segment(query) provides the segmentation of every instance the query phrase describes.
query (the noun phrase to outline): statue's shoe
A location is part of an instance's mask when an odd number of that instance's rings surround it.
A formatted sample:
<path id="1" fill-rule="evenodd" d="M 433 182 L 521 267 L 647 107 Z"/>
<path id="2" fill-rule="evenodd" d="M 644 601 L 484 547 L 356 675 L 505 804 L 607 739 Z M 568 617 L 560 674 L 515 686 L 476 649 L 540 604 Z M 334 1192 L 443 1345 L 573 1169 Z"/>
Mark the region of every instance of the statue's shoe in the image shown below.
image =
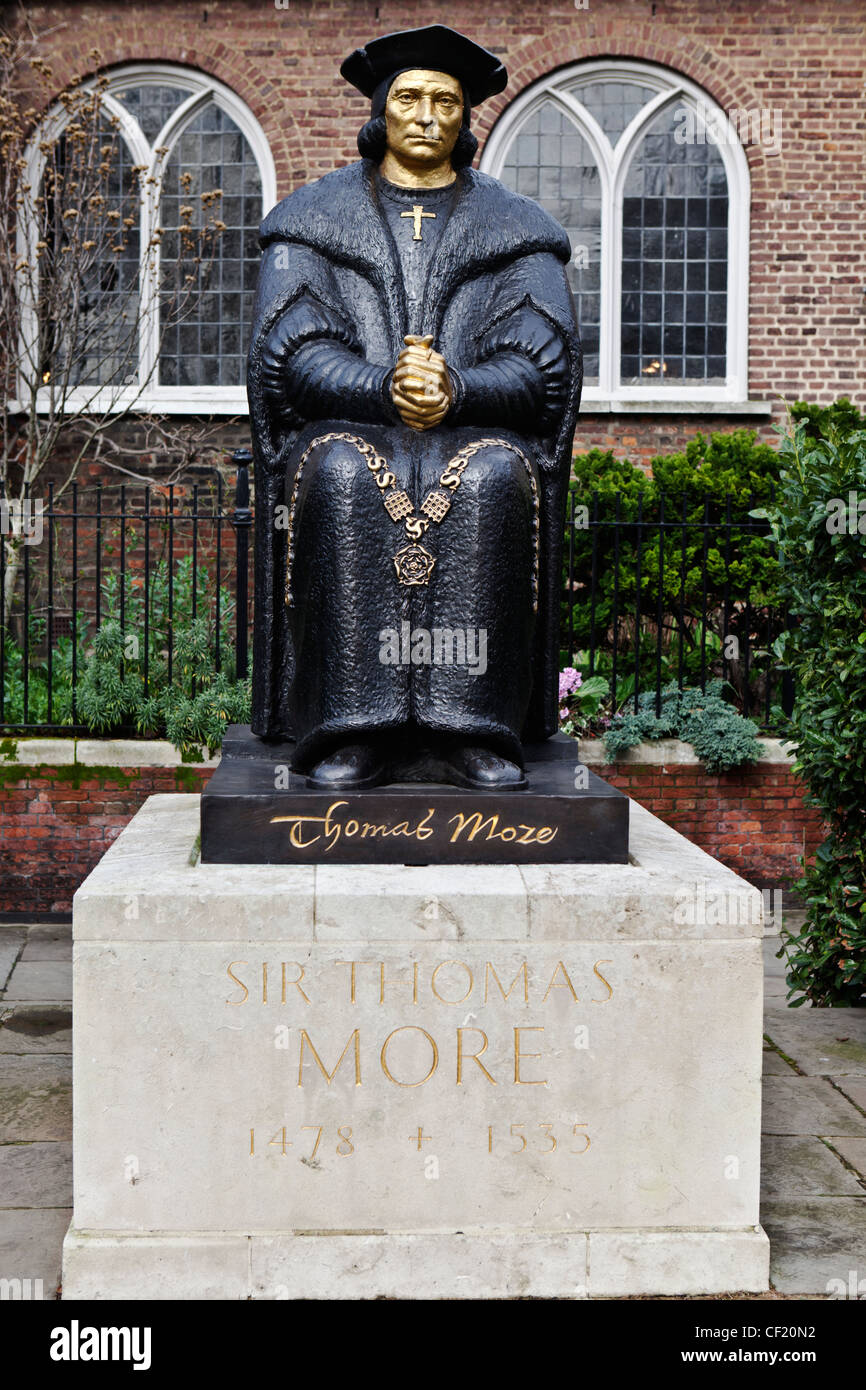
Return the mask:
<path id="1" fill-rule="evenodd" d="M 377 785 L 384 780 L 385 766 L 379 751 L 370 743 L 358 743 L 341 747 L 315 765 L 308 774 L 307 783 L 310 787 L 327 791 L 356 790 Z"/>
<path id="2" fill-rule="evenodd" d="M 525 788 L 527 784 L 525 773 L 518 765 L 489 749 L 481 746 L 461 745 L 446 752 L 445 759 L 450 781 L 456 785 L 475 789 L 494 790 L 513 790 Z"/>

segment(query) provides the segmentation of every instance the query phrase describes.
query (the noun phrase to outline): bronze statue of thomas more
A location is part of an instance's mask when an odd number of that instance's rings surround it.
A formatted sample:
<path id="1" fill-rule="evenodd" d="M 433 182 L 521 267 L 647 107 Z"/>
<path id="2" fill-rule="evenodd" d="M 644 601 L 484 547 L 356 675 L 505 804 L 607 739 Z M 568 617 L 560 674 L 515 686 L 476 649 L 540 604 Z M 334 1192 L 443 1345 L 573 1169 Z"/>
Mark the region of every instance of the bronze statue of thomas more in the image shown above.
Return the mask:
<path id="1" fill-rule="evenodd" d="M 439 25 L 380 37 L 347 58 L 340 72 L 372 102 L 371 118 L 357 137 L 362 159 L 293 192 L 267 215 L 260 232 L 263 251 L 248 372 L 256 472 L 256 592 L 252 730 L 265 739 L 294 738 L 293 766 L 315 787 L 337 791 L 414 778 L 483 789 L 525 786 L 522 741 L 548 738 L 556 729 L 562 529 L 573 430 L 581 383 L 580 349 L 566 270 L 571 248 L 563 229 L 539 205 L 469 167 L 478 144 L 469 129 L 471 108 L 504 88 L 507 74 L 494 54 Z"/>

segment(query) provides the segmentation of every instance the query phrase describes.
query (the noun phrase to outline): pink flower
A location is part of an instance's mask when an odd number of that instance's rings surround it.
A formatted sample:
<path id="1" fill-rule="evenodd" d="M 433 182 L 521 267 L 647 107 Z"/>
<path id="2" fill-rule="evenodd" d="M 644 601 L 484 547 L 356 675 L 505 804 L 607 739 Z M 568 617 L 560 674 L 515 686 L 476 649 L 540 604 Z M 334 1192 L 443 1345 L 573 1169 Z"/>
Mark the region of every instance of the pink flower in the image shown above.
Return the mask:
<path id="1" fill-rule="evenodd" d="M 577 690 L 582 685 L 582 678 L 579 672 L 574 668 L 565 668 L 559 675 L 559 699 L 562 701 Z"/>
<path id="2" fill-rule="evenodd" d="M 559 712 L 559 716 L 561 721 L 565 722 L 570 716 L 570 712 L 567 707 L 560 707 Z"/>

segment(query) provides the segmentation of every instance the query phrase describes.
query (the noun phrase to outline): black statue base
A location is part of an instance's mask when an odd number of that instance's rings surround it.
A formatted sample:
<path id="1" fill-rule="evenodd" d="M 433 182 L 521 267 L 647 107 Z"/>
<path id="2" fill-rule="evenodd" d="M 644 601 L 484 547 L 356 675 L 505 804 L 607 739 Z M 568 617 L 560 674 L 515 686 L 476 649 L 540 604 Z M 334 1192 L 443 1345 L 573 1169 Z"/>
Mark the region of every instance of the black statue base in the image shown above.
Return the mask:
<path id="1" fill-rule="evenodd" d="M 261 741 L 244 725 L 227 728 L 221 762 L 201 795 L 201 859 L 203 863 L 271 864 L 374 863 L 418 865 L 448 863 L 628 863 L 628 797 L 579 765 L 577 742 L 562 735 L 525 749 L 528 788 L 503 792 L 464 790 L 450 785 L 405 781 L 359 791 L 332 793 L 310 788 L 304 776 L 290 772 L 293 744 Z"/>

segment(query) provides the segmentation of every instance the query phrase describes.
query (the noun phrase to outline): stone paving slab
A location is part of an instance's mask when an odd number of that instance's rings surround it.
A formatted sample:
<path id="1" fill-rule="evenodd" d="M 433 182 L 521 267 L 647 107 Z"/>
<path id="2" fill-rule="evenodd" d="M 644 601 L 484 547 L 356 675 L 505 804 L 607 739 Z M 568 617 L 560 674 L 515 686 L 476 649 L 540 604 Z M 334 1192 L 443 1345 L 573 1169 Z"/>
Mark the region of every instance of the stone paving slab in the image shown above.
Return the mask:
<path id="1" fill-rule="evenodd" d="M 814 1136 L 777 1136 L 764 1134 L 761 1147 L 761 1197 L 866 1196 L 866 1190 L 821 1140 Z M 866 1139 L 839 1142 L 861 1142 L 866 1149 Z"/>
<path id="2" fill-rule="evenodd" d="M 51 927 L 46 931 L 40 932 L 35 928 L 30 929 L 21 957 L 22 962 L 37 961 L 72 961 L 72 931 L 71 924 L 67 926 Z"/>
<path id="3" fill-rule="evenodd" d="M 26 938 L 26 929 L 22 927 L 5 927 L 0 927 L 0 993 L 5 989 L 10 975 Z"/>
<path id="4" fill-rule="evenodd" d="M 783 982 L 788 968 L 786 959 L 776 959 L 776 955 L 781 945 L 781 940 L 778 934 L 764 936 L 762 944 L 764 966 L 765 982 L 769 979 L 777 979 Z"/>
<path id="5" fill-rule="evenodd" d="M 765 1009 L 764 1031 L 781 1050 L 793 1058 L 804 1073 L 811 1076 L 850 1075 L 866 1078 L 866 1009 L 825 1009 L 805 1011 L 781 1007 Z"/>
<path id="6" fill-rule="evenodd" d="M 67 941 L 72 939 L 72 923 L 71 918 L 67 921 L 52 920 L 51 921 L 27 924 L 28 941 Z"/>
<path id="7" fill-rule="evenodd" d="M 72 1119 L 72 1063 L 70 1057 L 48 1056 L 19 1056 L 8 1054 L 3 1057 L 0 1072 L 0 1144 L 15 1141 L 46 1141 L 71 1139 Z"/>
<path id="8" fill-rule="evenodd" d="M 830 1141 L 847 1162 L 850 1163 L 866 1180 L 866 1138 L 831 1137 Z"/>
<path id="9" fill-rule="evenodd" d="M 831 1078 L 852 1102 L 862 1110 L 866 1112 L 866 1081 L 862 1082 L 855 1080 L 848 1076 L 840 1077 L 833 1075 Z"/>
<path id="10" fill-rule="evenodd" d="M 769 979 L 765 984 L 764 995 L 765 1010 L 769 1008 L 782 1008 L 787 1007 L 787 987 L 782 980 Z"/>
<path id="11" fill-rule="evenodd" d="M 830 1281 L 840 1280 L 847 1285 L 850 1271 L 858 1271 L 861 1278 L 866 1270 L 866 1195 L 862 1198 L 840 1197 L 771 1199 L 761 1203 L 761 1222 L 770 1240 L 770 1276 L 773 1287 L 783 1294 L 809 1294 L 824 1297 L 833 1289 Z"/>
<path id="12" fill-rule="evenodd" d="M 812 1135 L 858 1137 L 866 1136 L 866 1118 L 824 1079 L 819 1077 L 791 1075 L 766 1077 L 763 1088 L 762 1133 L 772 1135 Z"/>
<path id="13" fill-rule="evenodd" d="M 73 1214 L 71 1209 L 57 1209 L 0 1211 L 0 1278 L 42 1279 L 44 1300 L 56 1298 L 61 1276 L 62 1241 Z"/>
<path id="14" fill-rule="evenodd" d="M 72 994 L 72 962 L 53 960 L 19 961 L 12 972 L 8 982 L 4 1002 L 34 1002 L 69 1001 Z"/>
<path id="15" fill-rule="evenodd" d="M 0 1208 L 52 1208 L 65 1207 L 72 1202 L 72 1145 L 69 1141 L 6 1144 L 0 1146 Z"/>
<path id="16" fill-rule="evenodd" d="M 790 1064 L 776 1052 L 771 1049 L 766 1049 L 763 1054 L 762 1072 L 764 1077 L 771 1076 L 792 1076 L 797 1074 Z"/>
<path id="17" fill-rule="evenodd" d="M 72 1010 L 69 1002 L 43 1005 L 35 1004 L 0 1005 L 0 1055 L 5 1053 L 28 1054 L 72 1054 Z"/>

